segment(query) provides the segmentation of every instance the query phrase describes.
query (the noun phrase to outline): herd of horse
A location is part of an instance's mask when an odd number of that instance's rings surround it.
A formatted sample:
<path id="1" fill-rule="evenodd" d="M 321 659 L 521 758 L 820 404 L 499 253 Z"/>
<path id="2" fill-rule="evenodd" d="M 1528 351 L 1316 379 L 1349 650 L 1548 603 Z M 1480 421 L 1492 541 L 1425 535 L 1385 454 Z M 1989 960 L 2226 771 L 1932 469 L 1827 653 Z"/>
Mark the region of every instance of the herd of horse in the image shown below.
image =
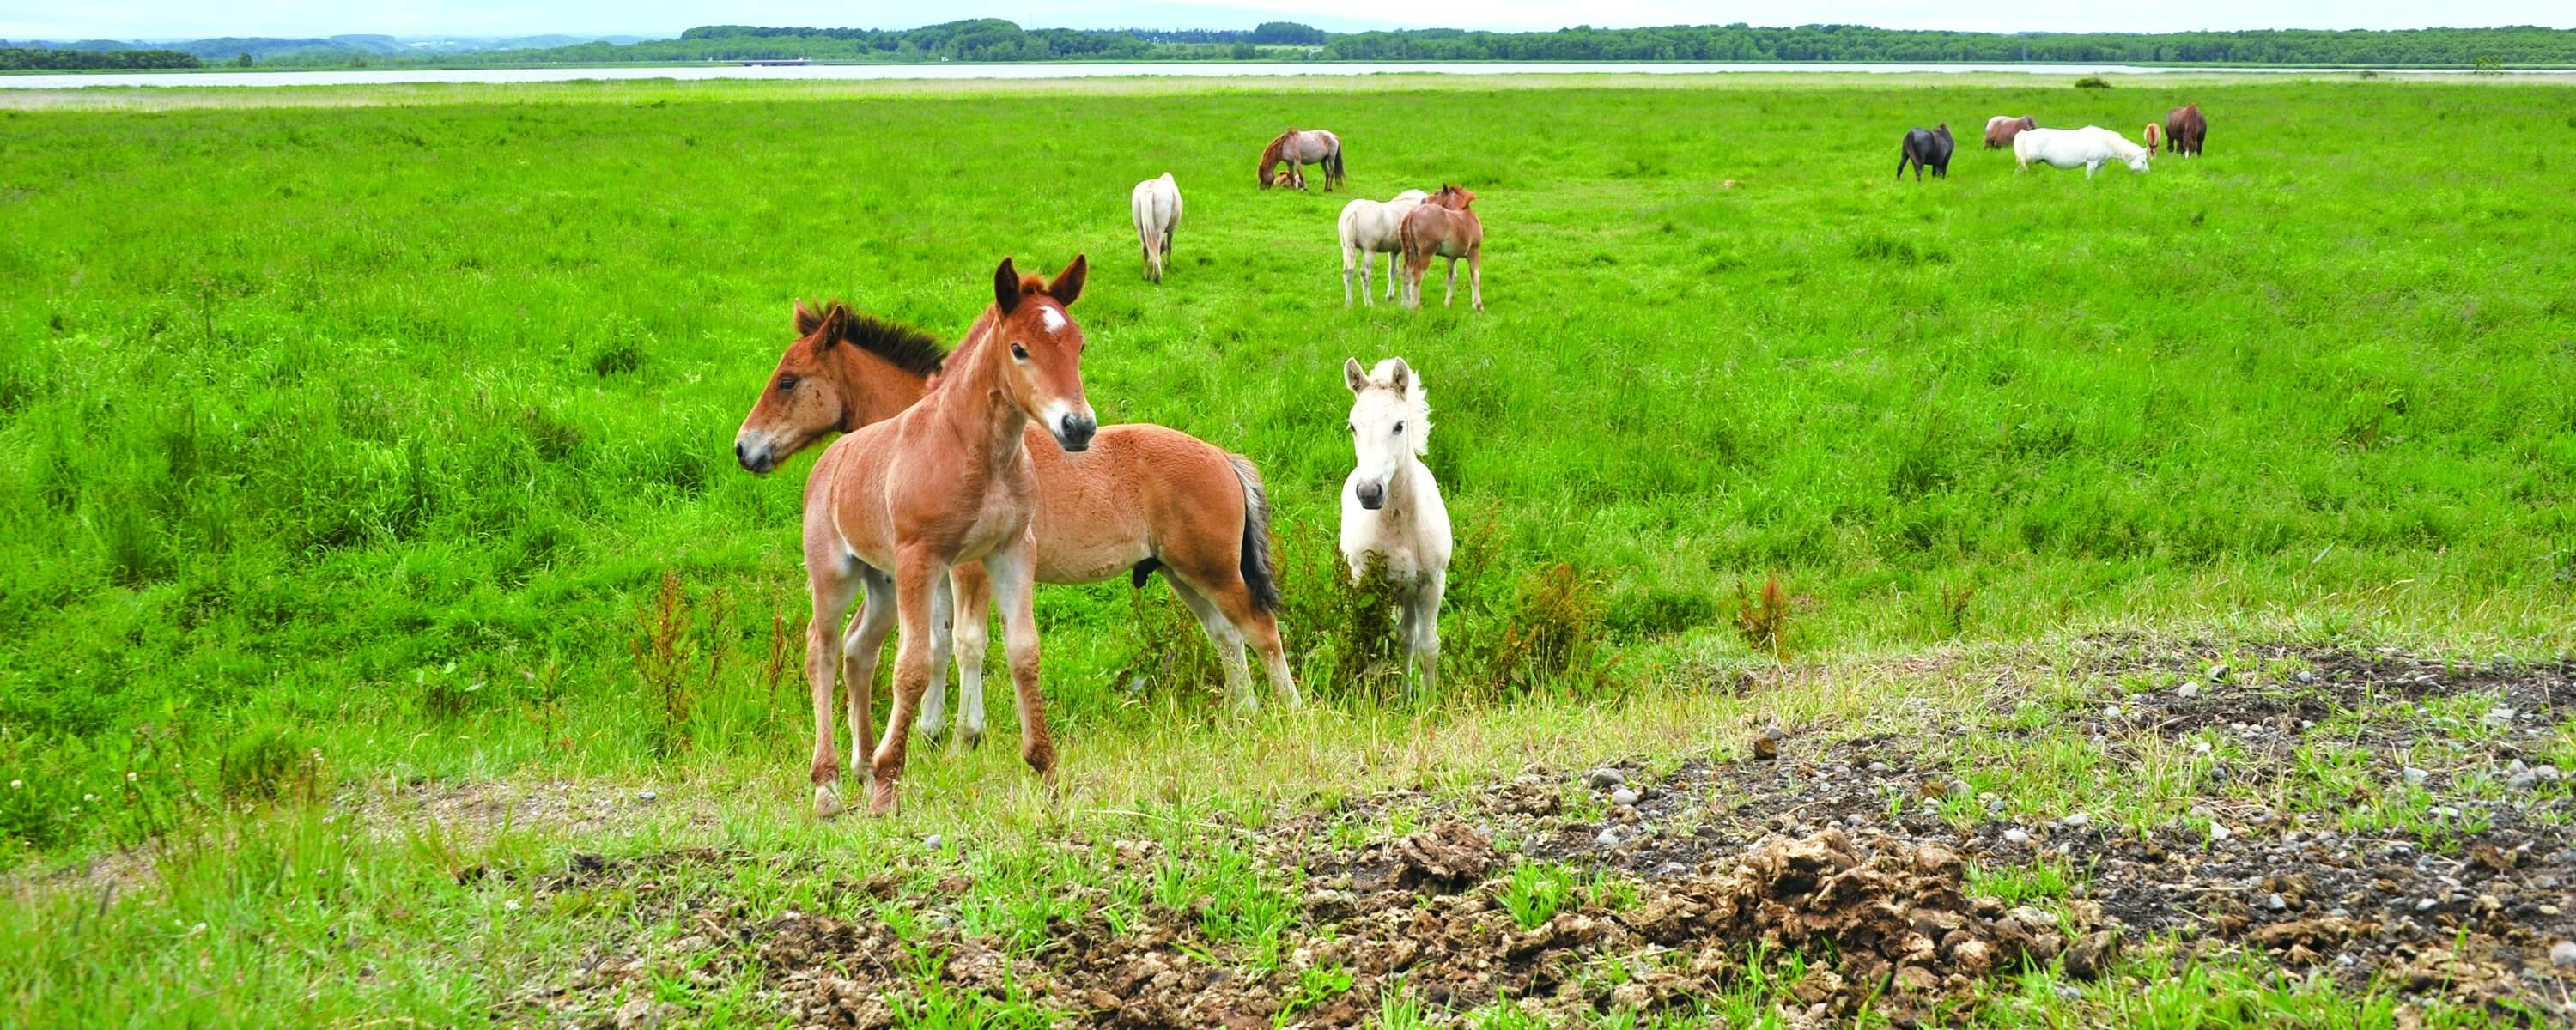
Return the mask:
<path id="1" fill-rule="evenodd" d="M 1158 570 L 1201 625 L 1219 657 L 1236 711 L 1258 709 L 1244 649 L 1257 651 L 1281 704 L 1302 705 L 1276 622 L 1281 601 L 1270 546 L 1270 509 L 1260 472 L 1250 460 L 1173 429 L 1146 424 L 1098 426 L 1079 371 L 1086 338 L 1067 310 L 1082 293 L 1088 262 L 1081 256 L 1052 278 L 1021 275 L 1007 258 L 994 271 L 992 300 L 952 351 L 916 329 L 858 313 L 841 303 L 793 306 L 794 334 L 735 437 L 736 460 L 757 475 L 837 433 L 814 464 L 803 492 L 803 554 L 812 605 L 804 665 L 816 724 L 811 770 L 814 811 L 825 818 L 843 811 L 833 703 L 836 684 L 846 696 L 851 776 L 868 781 L 871 813 L 895 811 L 910 733 L 934 740 L 947 731 L 945 670 L 958 670 L 957 745 L 979 742 L 985 725 L 982 683 L 990 605 L 999 602 L 1026 763 L 1049 783 L 1057 760 L 1040 693 L 1034 584 L 1099 582 L 1125 573 L 1140 588 Z M 1377 570 L 1400 606 L 1399 644 L 1427 686 L 1437 686 L 1437 616 L 1452 544 L 1446 509 L 1427 466 L 1429 410 L 1419 374 L 1398 357 L 1368 369 L 1346 360 L 1355 466 L 1343 485 L 1341 555 L 1355 578 Z M 871 691 L 885 636 L 899 629 L 891 709 L 882 734 L 872 731 Z M 1136 205 L 1161 210 L 1160 192 L 1139 188 Z"/>
<path id="2" fill-rule="evenodd" d="M 1125 574 L 1140 588 L 1159 570 L 1217 650 L 1233 708 L 1248 715 L 1259 707 L 1245 650 L 1256 651 L 1281 704 L 1301 706 L 1276 619 L 1280 606 L 1265 485 L 1253 461 L 1176 430 L 1148 424 L 1100 426 L 1084 392 L 1080 366 L 1086 339 L 1068 310 L 1081 295 L 1089 266 L 1081 255 L 1052 278 L 1021 274 L 1007 257 L 994 269 L 992 300 L 952 350 L 920 331 L 832 304 L 793 306 L 794 333 L 734 440 L 737 462 L 759 475 L 838 433 L 814 464 L 803 492 L 803 553 L 812 605 L 804 661 L 816 726 L 810 775 L 818 816 L 842 812 L 834 688 L 845 692 L 850 775 L 868 780 L 871 813 L 894 811 L 910 734 L 950 735 L 945 672 L 957 668 L 956 745 L 974 745 L 985 731 L 983 674 L 990 609 L 998 602 L 1027 765 L 1051 784 L 1057 757 L 1041 701 L 1034 585 L 1094 583 Z M 1380 575 L 1399 610 L 1398 640 L 1410 670 L 1437 686 L 1438 613 L 1453 546 L 1440 487 L 1424 463 L 1431 421 L 1420 371 L 1393 356 L 1371 367 L 1345 360 L 1354 464 L 1342 487 L 1340 554 L 1352 578 Z M 1469 263 L 1471 305 L 1481 312 L 1481 227 L 1471 190 L 1452 184 L 1347 204 L 1337 220 L 1346 300 L 1372 304 L 1375 255 L 1389 254 L 1388 299 L 1397 297 L 1396 257 L 1402 257 L 1404 304 L 1415 308 L 1432 257 L 1447 258 L 1450 302 L 1460 257 Z M 2106 129 L 2045 130 L 2028 116 L 1989 119 L 1986 148 L 2011 148 L 2022 168 L 2034 160 L 2092 171 L 2113 159 L 2143 172 L 2156 144 L 2189 157 L 2200 154 L 2207 122 L 2195 105 L 2147 127 L 2145 148 Z M 1327 192 L 1345 181 L 1340 138 L 1328 131 L 1290 129 L 1261 151 L 1257 186 L 1303 188 L 1305 164 L 1323 168 Z M 1130 204 L 1147 281 L 1163 282 L 1184 203 L 1170 173 L 1135 185 Z M 1945 178 L 1954 143 L 1946 125 L 1906 133 L 1898 171 Z M 872 728 L 872 683 L 886 634 L 898 631 L 892 706 L 881 734 Z"/>
<path id="3" fill-rule="evenodd" d="M 1987 120 L 1984 138 L 1985 149 L 2012 149 L 2019 170 L 2027 169 L 2034 161 L 2060 168 L 2083 167 L 2089 179 L 2102 165 L 2117 161 L 2135 172 L 2145 172 L 2159 148 L 2186 157 L 2200 156 L 2207 131 L 2207 120 L 2195 103 L 2170 110 L 2162 123 L 2148 123 L 2142 132 L 2143 146 L 2111 130 L 2095 126 L 2066 130 L 2040 128 L 2032 116 L 1997 115 Z M 1911 128 L 1902 139 L 1897 175 L 1901 180 L 1910 166 L 1920 182 L 1927 168 L 1935 178 L 1944 178 L 1953 148 L 1952 137 L 1945 123 L 1933 129 Z"/>

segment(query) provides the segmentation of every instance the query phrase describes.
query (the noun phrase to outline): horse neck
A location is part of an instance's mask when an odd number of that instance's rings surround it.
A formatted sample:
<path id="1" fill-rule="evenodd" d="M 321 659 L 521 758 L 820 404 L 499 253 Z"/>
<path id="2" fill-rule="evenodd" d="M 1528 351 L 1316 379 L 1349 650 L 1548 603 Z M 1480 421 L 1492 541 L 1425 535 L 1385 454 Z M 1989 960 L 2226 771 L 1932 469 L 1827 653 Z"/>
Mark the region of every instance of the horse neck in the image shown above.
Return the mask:
<path id="1" fill-rule="evenodd" d="M 1414 498 L 1430 478 L 1430 473 L 1417 454 L 1408 451 L 1398 461 L 1395 472 L 1388 480 L 1386 507 L 1408 511 L 1416 510 L 1418 506 L 1413 503 Z"/>
<path id="2" fill-rule="evenodd" d="M 969 448 L 969 459 L 988 471 L 1001 469 L 1018 458 L 1028 417 L 1004 393 L 1002 362 L 1007 360 L 989 337 L 998 334 L 998 320 L 989 308 L 967 340 L 947 362 L 941 384 L 922 401 L 929 418 Z"/>
<path id="3" fill-rule="evenodd" d="M 864 348 L 846 345 L 835 349 L 839 356 L 835 372 L 846 400 L 843 431 L 853 431 L 862 426 L 893 418 L 919 401 L 927 391 L 926 379 Z"/>

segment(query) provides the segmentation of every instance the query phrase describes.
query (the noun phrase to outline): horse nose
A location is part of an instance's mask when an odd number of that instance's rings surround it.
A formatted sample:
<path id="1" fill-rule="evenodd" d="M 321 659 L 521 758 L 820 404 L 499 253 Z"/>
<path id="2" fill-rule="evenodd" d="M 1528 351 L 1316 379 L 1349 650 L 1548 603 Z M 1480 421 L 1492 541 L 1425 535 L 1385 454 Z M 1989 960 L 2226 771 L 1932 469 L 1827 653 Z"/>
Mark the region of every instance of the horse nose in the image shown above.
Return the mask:
<path id="1" fill-rule="evenodd" d="M 1097 429 L 1096 419 L 1088 414 L 1068 414 L 1061 416 L 1058 437 L 1065 450 L 1075 452 L 1086 450 Z"/>
<path id="2" fill-rule="evenodd" d="M 765 448 L 754 450 L 739 439 L 733 447 L 738 462 L 743 468 L 756 474 L 766 473 L 772 464 Z"/>
<path id="3" fill-rule="evenodd" d="M 1384 488 L 1382 484 L 1372 483 L 1362 483 L 1356 489 L 1357 499 L 1365 510 L 1380 510 L 1384 502 Z"/>

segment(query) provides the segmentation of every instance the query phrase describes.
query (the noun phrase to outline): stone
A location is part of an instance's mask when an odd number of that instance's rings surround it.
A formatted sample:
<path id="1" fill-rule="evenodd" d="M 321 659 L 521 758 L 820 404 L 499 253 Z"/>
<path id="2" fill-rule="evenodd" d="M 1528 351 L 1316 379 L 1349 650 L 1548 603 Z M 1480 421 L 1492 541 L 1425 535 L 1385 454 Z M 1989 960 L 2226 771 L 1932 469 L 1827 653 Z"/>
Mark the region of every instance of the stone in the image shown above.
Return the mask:
<path id="1" fill-rule="evenodd" d="M 2301 670 L 2294 674 L 2294 680 L 2301 684 L 2311 684 L 2315 682 L 2315 674 L 2311 671 L 2305 670 Z"/>
<path id="2" fill-rule="evenodd" d="M 2081 829 L 2089 825 L 2090 821 L 2089 813 L 2077 812 L 2068 815 L 2059 820 L 2060 825 L 2073 829 Z"/>
<path id="3" fill-rule="evenodd" d="M 2280 893 L 2272 893 L 2266 899 L 2265 904 L 2268 909 L 2276 912 L 2285 910 L 2288 906 L 2285 899 Z"/>
<path id="4" fill-rule="evenodd" d="M 2429 780 L 2429 771 L 2416 767 L 2408 766 L 2403 768 L 2401 774 L 2406 784 L 2410 786 L 2422 786 Z"/>
<path id="5" fill-rule="evenodd" d="M 2208 679 L 2214 682 L 2225 680 L 2231 671 L 2229 666 L 2222 664 L 2215 664 L 2209 667 L 2206 674 Z"/>
<path id="6" fill-rule="evenodd" d="M 2539 777 L 2535 772 L 2525 771 L 2508 777 L 2505 785 L 2510 789 L 2518 791 L 2531 791 L 2538 785 Z"/>
<path id="7" fill-rule="evenodd" d="M 1625 806 L 1635 804 L 1639 799 L 1638 793 L 1633 789 L 1622 787 L 1612 792 L 1611 799 L 1613 803 Z"/>
<path id="8" fill-rule="evenodd" d="M 652 803 L 658 799 L 658 793 L 654 790 L 650 789 L 646 789 L 638 792 L 636 796 L 638 801 L 645 803 Z"/>
<path id="9" fill-rule="evenodd" d="M 2176 696 L 2186 699 L 2196 697 L 2200 692 L 2201 688 L 2198 682 L 2186 681 L 2176 688 Z"/>
<path id="10" fill-rule="evenodd" d="M 1615 827 L 1611 828 L 1604 828 L 1595 838 L 1596 844 L 1602 847 L 1613 847 L 1619 843 L 1620 837 Z"/>
<path id="11" fill-rule="evenodd" d="M 2209 834 L 2212 844 L 2225 842 L 2234 835 L 2224 824 L 2213 821 L 2210 825 Z"/>
<path id="12" fill-rule="evenodd" d="M 924 843 L 927 848 L 931 850 L 939 850 L 944 842 L 942 835 L 937 834 L 932 834 L 927 836 Z"/>
<path id="13" fill-rule="evenodd" d="M 1592 770 L 1586 777 L 1586 782 L 1595 789 L 1608 790 L 1620 787 L 1625 783 L 1624 775 L 1619 770 L 1604 767 Z"/>
<path id="14" fill-rule="evenodd" d="M 2549 954 L 2552 965 L 2562 969 L 2576 969 L 2576 941 L 2559 941 L 2550 948 Z"/>
<path id="15" fill-rule="evenodd" d="M 2031 841 L 2030 833 L 2020 828 L 2016 827 L 2006 830 L 2002 837 L 2007 843 L 2018 846 L 2027 844 Z"/>

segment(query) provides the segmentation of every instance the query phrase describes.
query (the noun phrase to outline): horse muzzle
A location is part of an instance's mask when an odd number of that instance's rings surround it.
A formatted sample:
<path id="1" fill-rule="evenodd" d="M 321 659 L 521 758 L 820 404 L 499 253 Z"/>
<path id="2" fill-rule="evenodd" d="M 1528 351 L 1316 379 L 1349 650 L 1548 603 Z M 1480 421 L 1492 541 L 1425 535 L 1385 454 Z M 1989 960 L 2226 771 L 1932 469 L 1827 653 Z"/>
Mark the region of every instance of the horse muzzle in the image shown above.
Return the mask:
<path id="1" fill-rule="evenodd" d="M 1087 412 L 1081 414 L 1067 413 L 1059 416 L 1049 428 L 1062 448 L 1068 452 L 1081 452 L 1087 450 L 1097 430 L 1096 418 Z"/>
<path id="2" fill-rule="evenodd" d="M 773 470 L 778 463 L 773 451 L 765 442 L 753 442 L 739 437 L 734 446 L 734 453 L 739 464 L 745 469 L 755 474 L 764 475 Z"/>
<path id="3" fill-rule="evenodd" d="M 1362 483 L 1355 487 L 1355 496 L 1363 509 L 1372 511 L 1381 510 L 1384 506 L 1387 492 L 1383 483 Z"/>

